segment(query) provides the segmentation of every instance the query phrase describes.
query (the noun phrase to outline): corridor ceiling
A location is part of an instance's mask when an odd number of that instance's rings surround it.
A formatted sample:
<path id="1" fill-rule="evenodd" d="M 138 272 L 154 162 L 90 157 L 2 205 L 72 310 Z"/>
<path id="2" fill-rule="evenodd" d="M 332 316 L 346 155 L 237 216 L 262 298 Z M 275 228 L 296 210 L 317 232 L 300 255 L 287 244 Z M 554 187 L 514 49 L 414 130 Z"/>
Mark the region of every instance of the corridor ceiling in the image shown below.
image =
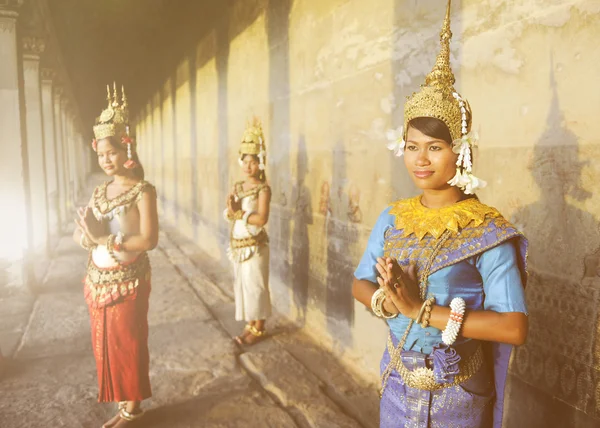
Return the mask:
<path id="1" fill-rule="evenodd" d="M 51 16 L 66 68 L 82 115 L 83 124 L 91 126 L 105 104 L 106 94 L 106 84 L 116 81 L 118 85 L 125 85 L 133 112 L 148 99 L 167 75 L 194 44 L 189 40 L 199 38 L 215 17 L 227 7 L 229 0 L 48 0 Z"/>

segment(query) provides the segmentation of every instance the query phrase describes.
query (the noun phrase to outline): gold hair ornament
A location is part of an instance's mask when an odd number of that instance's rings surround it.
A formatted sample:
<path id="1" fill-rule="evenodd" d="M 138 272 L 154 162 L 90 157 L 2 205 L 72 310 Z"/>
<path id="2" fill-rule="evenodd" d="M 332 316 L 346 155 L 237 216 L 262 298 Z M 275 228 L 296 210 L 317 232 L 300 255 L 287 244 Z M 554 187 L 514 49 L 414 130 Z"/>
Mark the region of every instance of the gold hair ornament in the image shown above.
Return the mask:
<path id="1" fill-rule="evenodd" d="M 129 113 L 127 99 L 123 85 L 122 87 L 121 100 L 119 100 L 116 83 L 113 83 L 113 94 L 111 94 L 110 85 L 107 85 L 107 100 L 108 104 L 97 119 L 97 123 L 93 128 L 95 138 L 92 142 L 93 149 L 97 152 L 97 141 L 106 138 L 114 137 L 120 140 L 121 144 L 126 145 L 128 160 L 124 163 L 125 168 L 130 169 L 137 167 L 137 163 L 133 159 L 133 155 L 135 148 L 135 143 L 134 139 L 130 137 L 129 128 Z"/>
<path id="2" fill-rule="evenodd" d="M 261 172 L 261 180 L 264 176 L 264 172 L 266 168 L 266 148 L 264 139 L 264 135 L 261 122 L 257 117 L 254 117 L 252 122 L 247 123 L 246 129 L 243 134 L 239 150 L 239 156 L 238 161 L 240 165 L 243 165 L 243 159 L 245 155 L 254 155 L 258 157 L 259 161 L 259 169 Z"/>
<path id="3" fill-rule="evenodd" d="M 477 146 L 478 135 L 471 131 L 472 111 L 468 101 L 461 96 L 454 88 L 455 78 L 450 65 L 450 42 L 452 35 L 450 27 L 450 18 L 451 0 L 448 0 L 445 18 L 440 35 L 440 43 L 441 47 L 432 70 L 426 77 L 425 82 L 421 87 L 420 91 L 413 93 L 407 100 L 404 107 L 404 125 L 398 129 L 388 131 L 387 136 L 388 142 L 387 147 L 397 156 L 402 156 L 404 151 L 406 135 L 409 123 L 412 119 L 423 117 L 435 118 L 441 121 L 448 127 L 452 140 L 452 147 L 454 152 L 459 155 L 457 162 L 456 174 L 448 183 L 461 189 L 466 194 L 472 194 L 476 189 L 486 187 L 486 182 L 472 175 L 472 148 Z"/>

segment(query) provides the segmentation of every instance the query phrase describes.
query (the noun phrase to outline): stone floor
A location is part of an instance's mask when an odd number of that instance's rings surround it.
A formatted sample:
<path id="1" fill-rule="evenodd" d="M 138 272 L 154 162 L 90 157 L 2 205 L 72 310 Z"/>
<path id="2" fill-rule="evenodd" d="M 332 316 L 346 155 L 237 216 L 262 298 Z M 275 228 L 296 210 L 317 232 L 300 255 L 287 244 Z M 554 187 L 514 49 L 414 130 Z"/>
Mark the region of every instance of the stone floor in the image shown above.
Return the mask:
<path id="1" fill-rule="evenodd" d="M 348 373 L 333 356 L 324 351 L 285 318 L 276 315 L 269 322 L 270 337 L 254 347 L 241 349 L 231 339 L 243 326 L 233 320 L 233 300 L 230 287 L 230 274 L 212 263 L 210 257 L 172 230 L 163 229 L 159 248 L 150 253 L 153 270 L 153 286 L 149 312 L 152 398 L 143 404 L 148 413 L 136 426 L 177 428 L 192 427 L 231 428 L 236 427 L 285 428 L 290 427 L 369 428 L 378 426 L 378 402 L 376 390 Z M 81 281 L 87 255 L 73 243 L 69 236 L 63 236 L 58 245 L 42 286 L 32 294 L 3 295 L 0 300 L 0 348 L 9 359 L 0 382 L 0 424 L 2 428 L 98 427 L 115 413 L 114 405 L 96 403 L 97 385 L 90 339 L 88 313 L 83 299 Z"/>

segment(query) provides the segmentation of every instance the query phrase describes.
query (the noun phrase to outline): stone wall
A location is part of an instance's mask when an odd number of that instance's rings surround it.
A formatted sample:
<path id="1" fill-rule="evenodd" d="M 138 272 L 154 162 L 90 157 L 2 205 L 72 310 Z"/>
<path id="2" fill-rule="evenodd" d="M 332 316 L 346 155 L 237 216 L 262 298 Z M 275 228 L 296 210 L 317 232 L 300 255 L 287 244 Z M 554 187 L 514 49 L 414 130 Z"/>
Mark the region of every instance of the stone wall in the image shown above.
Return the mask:
<path id="1" fill-rule="evenodd" d="M 375 379 L 386 334 L 385 325 L 351 298 L 352 273 L 378 214 L 390 201 L 417 194 L 401 163 L 386 151 L 385 130 L 401 125 L 404 98 L 416 90 L 434 63 L 445 5 L 444 1 L 239 0 L 224 8 L 152 95 L 137 115 L 137 135 L 148 178 L 158 186 L 162 218 L 193 238 L 220 263 L 228 263 L 225 254 L 228 230 L 221 216 L 228 190 L 241 175 L 236 159 L 238 143 L 247 122 L 254 114 L 262 119 L 267 140 L 268 178 L 274 191 L 269 226 L 271 241 L 271 282 L 276 309 L 288 314 L 348 361 L 363 365 L 364 374 Z M 509 426 L 590 426 L 600 418 L 600 346 L 596 341 L 600 292 L 600 200 L 594 192 L 600 179 L 600 86 L 595 82 L 600 73 L 600 2 L 571 0 L 485 2 L 470 0 L 454 3 L 452 11 L 452 56 L 458 90 L 470 101 L 481 140 L 476 162 L 477 174 L 490 182 L 479 196 L 521 227 L 530 239 L 530 280 L 527 290 L 530 319 L 530 339 L 513 355 Z"/>

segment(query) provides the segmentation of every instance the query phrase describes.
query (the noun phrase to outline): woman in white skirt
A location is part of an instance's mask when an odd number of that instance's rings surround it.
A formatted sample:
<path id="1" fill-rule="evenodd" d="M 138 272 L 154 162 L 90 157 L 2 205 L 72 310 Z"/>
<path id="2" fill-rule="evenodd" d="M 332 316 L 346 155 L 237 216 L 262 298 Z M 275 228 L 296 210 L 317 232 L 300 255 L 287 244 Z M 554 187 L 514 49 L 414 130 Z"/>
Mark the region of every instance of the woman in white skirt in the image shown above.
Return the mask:
<path id="1" fill-rule="evenodd" d="M 271 313 L 271 303 L 269 287 L 269 252 L 267 232 L 264 228 L 269 218 L 271 191 L 266 183 L 265 166 L 266 155 L 262 125 L 255 119 L 244 132 L 239 151 L 239 163 L 247 179 L 236 183 L 227 198 L 227 208 L 223 214 L 231 224 L 229 255 L 234 267 L 234 287 L 236 311 L 235 320 L 247 322 L 243 332 L 233 339 L 240 345 L 252 345 L 266 335 L 265 320 Z"/>

